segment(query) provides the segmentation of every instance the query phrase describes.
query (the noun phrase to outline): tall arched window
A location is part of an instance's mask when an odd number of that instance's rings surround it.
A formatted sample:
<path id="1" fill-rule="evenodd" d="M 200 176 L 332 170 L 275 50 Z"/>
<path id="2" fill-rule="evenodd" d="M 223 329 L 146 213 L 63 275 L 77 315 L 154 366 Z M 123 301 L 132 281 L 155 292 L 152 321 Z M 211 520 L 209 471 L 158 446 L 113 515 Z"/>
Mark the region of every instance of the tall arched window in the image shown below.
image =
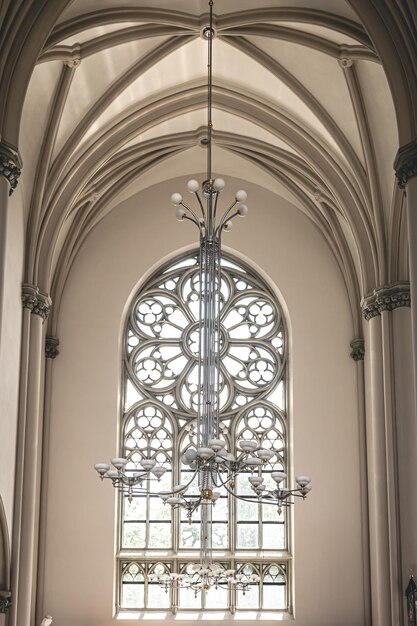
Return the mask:
<path id="1" fill-rule="evenodd" d="M 118 610 L 144 609 L 151 610 L 227 609 L 232 612 L 250 610 L 289 610 L 291 569 L 289 521 L 286 508 L 279 515 L 275 507 L 238 500 L 223 490 L 213 509 L 213 559 L 224 567 L 259 575 L 262 582 L 245 593 L 225 590 L 210 590 L 196 596 L 188 589 L 165 591 L 147 577 L 150 573 L 183 572 L 188 563 L 199 561 L 200 527 L 198 516 L 190 525 L 185 512 L 173 511 L 156 496 L 145 495 L 121 501 L 118 561 Z M 160 480 L 159 490 L 169 490 L 175 484 L 186 481 L 190 468 L 181 464 L 178 452 L 190 445 L 197 404 L 198 253 L 193 252 L 162 267 L 143 285 L 132 302 L 124 332 L 123 411 L 121 422 L 121 454 L 129 460 L 125 471 L 136 472 L 141 458 L 153 458 L 170 469 Z M 222 428 L 224 439 L 232 444 L 239 439 L 255 439 L 264 449 L 273 447 L 280 452 L 262 472 L 288 471 L 287 368 L 288 359 L 285 324 L 281 310 L 272 290 L 260 276 L 241 262 L 223 255 L 222 263 L 221 312 L 222 356 L 220 394 Z M 247 475 L 238 476 L 235 487 L 237 494 L 250 493 Z"/>

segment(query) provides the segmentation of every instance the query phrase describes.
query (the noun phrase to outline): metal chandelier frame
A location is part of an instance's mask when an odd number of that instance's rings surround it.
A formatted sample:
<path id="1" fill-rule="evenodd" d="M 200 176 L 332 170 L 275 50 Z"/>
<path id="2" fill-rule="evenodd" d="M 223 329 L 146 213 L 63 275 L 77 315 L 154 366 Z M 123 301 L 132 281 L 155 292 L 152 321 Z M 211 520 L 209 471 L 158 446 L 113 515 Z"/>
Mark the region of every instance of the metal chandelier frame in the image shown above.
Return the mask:
<path id="1" fill-rule="evenodd" d="M 305 498 L 312 486 L 309 476 L 296 476 L 296 487 L 290 489 L 283 486 L 287 479 L 286 473 L 279 470 L 270 474 L 276 486 L 267 488 L 260 471 L 276 454 L 275 450 L 259 448 L 255 440 L 241 440 L 235 453 L 228 452 L 226 442 L 221 436 L 219 391 L 221 387 L 220 367 L 222 344 L 220 317 L 222 303 L 221 254 L 222 234 L 232 228 L 232 218 L 236 216 L 245 217 L 249 211 L 245 202 L 248 194 L 243 190 L 237 190 L 233 201 L 219 218 L 218 201 L 226 183 L 222 178 L 212 178 L 212 52 L 215 33 L 213 27 L 213 0 L 209 0 L 209 26 L 202 31 L 208 43 L 207 138 L 207 175 L 201 186 L 197 180 L 188 180 L 187 189 L 196 198 L 198 207 L 196 211 L 185 203 L 180 193 L 171 194 L 171 202 L 177 207 L 176 216 L 179 221 L 189 220 L 197 226 L 200 235 L 199 274 L 198 397 L 197 426 L 190 426 L 190 440 L 196 445 L 186 449 L 181 456 L 181 461 L 193 471 L 191 479 L 185 485 L 177 485 L 170 491 L 156 492 L 143 486 L 158 482 L 167 470 L 153 459 L 143 459 L 140 463 L 144 471 L 129 473 L 124 470 L 128 460 L 124 458 L 112 459 L 113 470 L 106 462 L 94 465 L 102 480 L 109 479 L 117 490 L 131 501 L 136 496 L 157 495 L 171 508 L 185 510 L 190 524 L 194 512 L 200 509 L 201 521 L 200 563 L 188 566 L 188 573 L 150 574 L 149 581 L 158 583 L 166 589 L 189 588 L 196 594 L 204 589 L 224 587 L 245 592 L 249 586 L 260 582 L 256 574 L 246 575 L 235 570 L 225 570 L 212 559 L 212 508 L 219 497 L 221 487 L 233 497 L 244 501 L 275 506 L 279 514 L 294 502 L 293 497 Z M 238 495 L 234 490 L 237 475 L 248 472 L 253 495 Z M 198 480 L 198 495 L 187 495 L 188 487 Z"/>

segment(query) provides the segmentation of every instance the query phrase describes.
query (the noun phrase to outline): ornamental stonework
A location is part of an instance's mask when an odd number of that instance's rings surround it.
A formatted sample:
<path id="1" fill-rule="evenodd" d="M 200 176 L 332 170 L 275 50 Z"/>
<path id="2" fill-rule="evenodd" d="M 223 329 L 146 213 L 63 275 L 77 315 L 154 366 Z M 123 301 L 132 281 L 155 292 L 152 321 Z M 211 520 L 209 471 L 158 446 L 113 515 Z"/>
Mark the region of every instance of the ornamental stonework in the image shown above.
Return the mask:
<path id="1" fill-rule="evenodd" d="M 51 298 L 46 294 L 40 291 L 37 286 L 26 283 L 24 283 L 22 287 L 22 299 L 23 307 L 29 309 L 33 314 L 38 315 L 44 320 L 46 320 L 49 314 L 52 303 Z"/>
<path id="2" fill-rule="evenodd" d="M 11 195 L 16 187 L 21 173 L 22 164 L 20 156 L 16 149 L 4 142 L 0 142 L 0 174 L 6 178 L 10 186 L 9 195 Z"/>
<path id="3" fill-rule="evenodd" d="M 45 354 L 46 358 L 55 359 L 59 354 L 59 339 L 55 337 L 49 336 L 46 337 L 45 346 Z"/>
<path id="4" fill-rule="evenodd" d="M 11 592 L 7 591 L 0 591 L 0 614 L 5 614 L 10 609 L 12 604 L 11 597 Z"/>
<path id="5" fill-rule="evenodd" d="M 417 176 L 417 138 L 399 149 L 394 164 L 394 169 L 400 189 L 404 189 L 411 178 Z"/>
<path id="6" fill-rule="evenodd" d="M 365 352 L 365 347 L 364 340 L 360 338 L 354 340 L 350 343 L 351 351 L 350 355 L 353 360 L 355 361 L 359 361 L 364 360 Z"/>
<path id="7" fill-rule="evenodd" d="M 411 307 L 411 302 L 410 285 L 408 281 L 399 281 L 389 286 L 385 286 L 377 289 L 363 299 L 361 304 L 364 317 L 367 321 L 385 311 L 391 311 L 397 308 L 404 307 Z"/>

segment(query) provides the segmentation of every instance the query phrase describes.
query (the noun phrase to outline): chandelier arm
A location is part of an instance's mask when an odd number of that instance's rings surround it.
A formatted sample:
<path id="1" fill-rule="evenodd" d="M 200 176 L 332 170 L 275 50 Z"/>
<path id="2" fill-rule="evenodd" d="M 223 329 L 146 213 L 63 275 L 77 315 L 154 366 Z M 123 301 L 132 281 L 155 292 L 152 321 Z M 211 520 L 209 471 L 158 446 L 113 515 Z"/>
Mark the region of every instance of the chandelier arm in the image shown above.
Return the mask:
<path id="1" fill-rule="evenodd" d="M 197 192 L 194 192 L 200 207 L 204 221 L 206 219 L 206 215 L 205 211 L 204 206 L 201 199 L 199 194 L 197 190 Z"/>
<path id="2" fill-rule="evenodd" d="M 219 235 L 223 232 L 226 222 L 223 221 L 220 223 L 217 231 Z M 240 212 L 236 211 L 230 215 L 227 221 L 228 221 L 240 214 L 238 213 Z"/>
<path id="3" fill-rule="evenodd" d="M 201 226 L 200 221 L 198 217 L 192 208 L 182 201 L 181 201 L 180 205 L 184 207 L 187 211 L 188 210 L 193 217 L 195 222 L 199 227 L 201 231 Z M 190 216 L 184 215 L 184 219 L 193 219 L 189 217 Z"/>
<path id="4" fill-rule="evenodd" d="M 225 212 L 219 224 L 216 229 L 216 234 L 217 236 L 219 232 L 223 225 L 226 221 L 229 214 L 231 210 L 235 207 L 238 202 L 236 199 L 235 199 Z"/>

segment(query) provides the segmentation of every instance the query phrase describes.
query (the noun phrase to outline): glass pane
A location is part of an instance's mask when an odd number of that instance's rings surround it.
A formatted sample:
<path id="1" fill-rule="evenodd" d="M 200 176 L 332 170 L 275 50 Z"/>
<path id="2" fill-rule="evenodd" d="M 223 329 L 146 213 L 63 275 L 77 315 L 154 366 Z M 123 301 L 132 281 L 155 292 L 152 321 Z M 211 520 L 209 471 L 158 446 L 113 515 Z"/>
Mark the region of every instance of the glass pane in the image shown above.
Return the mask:
<path id="1" fill-rule="evenodd" d="M 248 473 L 244 473 L 237 476 L 236 483 L 236 493 L 240 495 L 249 495 L 253 496 L 254 494 L 252 490 L 251 485 L 247 479 L 253 474 Z"/>
<path id="2" fill-rule="evenodd" d="M 245 592 L 239 590 L 236 594 L 237 598 L 237 607 L 241 609 L 259 609 L 259 585 L 249 587 Z"/>
<path id="3" fill-rule="evenodd" d="M 239 500 L 237 502 L 237 521 L 258 521 L 258 516 L 259 508 L 257 502 L 250 502 Z"/>
<path id="4" fill-rule="evenodd" d="M 123 544 L 122 544 L 124 548 L 141 548 L 145 547 L 145 522 L 137 523 L 125 522 L 123 525 Z"/>
<path id="5" fill-rule="evenodd" d="M 148 583 L 148 608 L 165 608 L 169 607 L 171 603 L 170 594 L 169 590 L 165 591 L 165 589 L 156 584 Z"/>
<path id="6" fill-rule="evenodd" d="M 137 521 L 146 519 L 146 497 L 135 497 L 130 503 L 127 497 L 123 499 L 124 507 L 124 520 L 133 520 Z"/>
<path id="7" fill-rule="evenodd" d="M 122 584 L 122 589 L 121 608 L 140 608 L 144 607 L 144 582 L 136 584 L 128 584 L 126 583 Z"/>
<path id="8" fill-rule="evenodd" d="M 239 548 L 254 548 L 258 547 L 258 524 L 238 524 L 237 540 L 237 544 Z"/>
<path id="9" fill-rule="evenodd" d="M 263 547 L 273 549 L 285 549 L 285 539 L 284 524 L 278 524 L 264 523 L 262 528 L 263 532 Z"/>
<path id="10" fill-rule="evenodd" d="M 154 522 L 150 522 L 149 529 L 149 548 L 164 548 L 171 547 L 172 541 L 171 535 L 172 527 L 170 523 L 165 523 L 159 524 Z"/>
<path id="11" fill-rule="evenodd" d="M 285 595 L 286 585 L 263 584 L 263 608 L 268 609 L 287 609 L 286 604 Z"/>
<path id="12" fill-rule="evenodd" d="M 197 609 L 201 609 L 201 592 L 196 598 L 193 590 L 189 589 L 179 589 L 179 608 L 183 609 L 188 608 Z"/>
<path id="13" fill-rule="evenodd" d="M 158 497 L 150 497 L 150 519 L 155 521 L 160 520 L 171 520 L 172 514 L 172 510 L 170 506 L 163 503 L 163 501 Z"/>
<path id="14" fill-rule="evenodd" d="M 206 608 L 213 609 L 223 609 L 227 608 L 228 604 L 228 590 L 224 588 L 217 588 L 219 589 L 212 588 L 206 592 L 205 598 Z"/>
<path id="15" fill-rule="evenodd" d="M 228 526 L 227 522 L 225 523 L 213 523 L 212 528 L 212 548 L 228 548 Z"/>
<path id="16" fill-rule="evenodd" d="M 183 548 L 200 548 L 200 524 L 195 522 L 190 525 L 186 521 L 181 524 L 181 529 L 180 546 Z"/>

